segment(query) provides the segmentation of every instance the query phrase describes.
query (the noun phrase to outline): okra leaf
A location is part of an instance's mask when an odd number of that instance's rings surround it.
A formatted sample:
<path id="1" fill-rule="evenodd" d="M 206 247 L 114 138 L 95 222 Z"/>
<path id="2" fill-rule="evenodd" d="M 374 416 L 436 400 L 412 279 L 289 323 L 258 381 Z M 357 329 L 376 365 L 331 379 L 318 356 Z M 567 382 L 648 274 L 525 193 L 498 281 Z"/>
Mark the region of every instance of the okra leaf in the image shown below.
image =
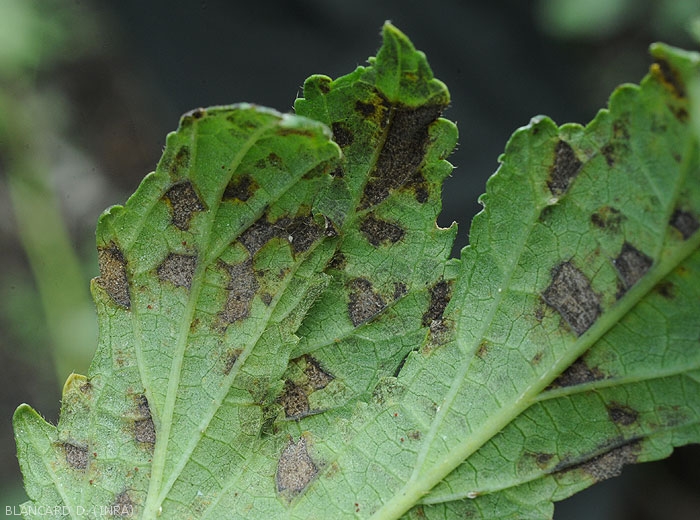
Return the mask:
<path id="1" fill-rule="evenodd" d="M 199 109 L 183 116 L 177 131 L 169 135 L 162 160 L 123 207 L 110 208 L 99 220 L 97 235 L 100 276 L 91 284 L 100 322 L 98 350 L 87 376 L 71 375 L 65 385 L 59 424 L 52 427 L 27 405 L 19 406 L 14 419 L 18 453 L 30 501 L 23 506 L 26 517 L 40 516 L 39 506 L 52 506 L 68 517 L 105 514 L 133 518 L 523 518 L 551 517 L 554 502 L 619 472 L 625 464 L 666 457 L 675 446 L 700 441 L 700 232 L 700 161 L 696 128 L 700 115 L 693 93 L 700 78 L 698 55 L 656 45 L 651 73 L 637 86 L 622 86 L 589 126 L 558 125 L 540 116 L 513 135 L 488 186 L 460 259 L 448 258 L 456 228 L 437 227 L 442 182 L 452 169 L 445 160 L 457 142 L 456 126 L 440 116 L 450 101 L 446 87 L 434 78 L 426 59 L 395 27 L 385 24 L 383 46 L 367 66 L 335 80 L 322 76 L 309 77 L 292 116 L 249 105 Z"/>

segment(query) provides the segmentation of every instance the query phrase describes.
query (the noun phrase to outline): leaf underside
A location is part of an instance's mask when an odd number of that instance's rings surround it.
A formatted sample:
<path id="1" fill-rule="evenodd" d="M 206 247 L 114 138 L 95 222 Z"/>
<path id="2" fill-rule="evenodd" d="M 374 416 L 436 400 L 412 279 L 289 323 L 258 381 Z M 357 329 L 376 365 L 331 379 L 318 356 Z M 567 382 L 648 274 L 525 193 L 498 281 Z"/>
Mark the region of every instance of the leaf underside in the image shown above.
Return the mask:
<path id="1" fill-rule="evenodd" d="M 460 259 L 448 258 L 457 228 L 439 229 L 441 184 L 453 167 L 445 160 L 457 142 L 456 125 L 440 117 L 450 100 L 446 87 L 433 76 L 425 58 L 395 27 L 385 24 L 383 46 L 367 66 L 335 80 L 322 76 L 309 77 L 292 116 L 246 104 L 195 110 L 183 116 L 177 131 L 169 134 L 162 160 L 125 205 L 107 209 L 97 225 L 100 276 L 91 284 L 101 326 L 98 348 L 88 376 L 71 375 L 64 388 L 59 424 L 52 427 L 26 404 L 13 417 L 18 453 L 30 501 L 22 506 L 26 518 L 41 516 L 41 505 L 69 517 L 186 518 L 550 518 L 556 501 L 620 472 L 624 465 L 667 457 L 675 446 L 700 441 L 700 163 L 697 133 L 700 56 L 659 45 L 652 46 L 653 66 L 639 86 L 622 85 L 588 126 L 558 125 L 541 116 L 513 134 L 490 181 Z"/>

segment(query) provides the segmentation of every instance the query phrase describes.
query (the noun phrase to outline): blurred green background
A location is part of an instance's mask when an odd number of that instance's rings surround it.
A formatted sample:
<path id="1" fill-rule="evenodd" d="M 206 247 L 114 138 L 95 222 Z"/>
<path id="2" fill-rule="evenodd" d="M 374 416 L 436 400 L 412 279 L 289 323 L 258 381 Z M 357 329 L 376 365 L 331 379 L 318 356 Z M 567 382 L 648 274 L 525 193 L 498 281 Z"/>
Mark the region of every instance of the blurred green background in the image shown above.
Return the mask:
<path id="1" fill-rule="evenodd" d="M 71 371 L 85 373 L 96 344 L 96 321 L 87 283 L 97 272 L 93 230 L 103 208 L 124 201 L 159 160 L 166 133 L 176 128 L 180 114 L 195 107 L 249 101 L 288 112 L 306 77 L 319 72 L 335 77 L 349 72 L 377 50 L 382 22 L 389 19 L 426 52 L 435 73 L 450 88 L 453 102 L 446 114 L 460 128 L 460 145 L 450 160 L 458 167 L 446 184 L 442 225 L 461 223 L 456 251 L 467 243 L 469 220 L 480 208 L 476 201 L 510 134 L 536 114 L 547 114 L 559 123 L 589 121 L 620 82 L 638 82 L 648 69 L 647 45 L 656 40 L 696 50 L 700 41 L 700 2 L 696 0 L 493 0 L 489 2 L 457 0 L 367 0 L 189 1 L 0 0 L 0 317 L 0 376 L 3 382 L 0 403 L 0 509 L 25 501 L 10 420 L 16 405 L 26 401 L 52 421 L 57 419 L 61 386 Z M 700 448 L 689 445 L 665 461 L 627 468 L 620 478 L 607 481 L 557 505 L 556 519 L 695 520 L 700 516 Z"/>

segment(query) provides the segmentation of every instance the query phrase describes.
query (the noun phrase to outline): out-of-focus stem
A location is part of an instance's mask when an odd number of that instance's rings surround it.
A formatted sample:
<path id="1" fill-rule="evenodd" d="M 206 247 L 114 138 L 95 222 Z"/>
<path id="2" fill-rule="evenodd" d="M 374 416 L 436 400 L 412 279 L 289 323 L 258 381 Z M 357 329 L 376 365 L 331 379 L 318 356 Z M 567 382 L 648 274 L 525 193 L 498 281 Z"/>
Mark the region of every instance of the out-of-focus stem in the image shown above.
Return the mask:
<path id="1" fill-rule="evenodd" d="M 40 146 L 36 137 L 43 131 L 41 118 L 27 110 L 12 97 L 12 103 L 6 95 L 0 102 L 0 148 L 4 157 L 9 193 L 17 223 L 18 233 L 30 264 L 41 300 L 51 341 L 51 351 L 59 384 L 72 372 L 86 372 L 96 344 L 96 324 L 93 305 L 89 296 L 88 285 L 71 242 L 54 192 L 49 178 L 50 160 Z"/>

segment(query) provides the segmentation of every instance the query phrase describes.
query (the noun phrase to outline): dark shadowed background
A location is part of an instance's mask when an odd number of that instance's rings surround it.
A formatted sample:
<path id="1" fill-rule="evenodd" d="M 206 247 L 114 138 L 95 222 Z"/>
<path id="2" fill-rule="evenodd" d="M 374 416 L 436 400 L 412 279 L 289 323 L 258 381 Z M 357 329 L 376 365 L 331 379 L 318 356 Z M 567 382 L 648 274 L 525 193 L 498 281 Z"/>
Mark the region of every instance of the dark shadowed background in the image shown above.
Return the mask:
<path id="1" fill-rule="evenodd" d="M 390 19 L 427 54 L 435 75 L 449 86 L 453 102 L 444 116 L 457 122 L 460 133 L 459 146 L 450 159 L 458 167 L 446 184 L 442 225 L 460 222 L 457 249 L 467 244 L 470 218 L 480 209 L 477 200 L 510 134 L 537 114 L 546 114 L 559 123 L 589 121 L 620 82 L 639 82 L 648 68 L 647 48 L 654 40 L 696 49 L 700 40 L 700 5 L 697 0 L 493 0 L 489 2 L 458 0 L 367 0 L 191 1 L 4 0 L 0 1 L 0 350 L 0 508 L 24 501 L 10 420 L 16 405 L 27 401 L 53 422 L 57 419 L 61 385 L 71 371 L 85 373 L 96 344 L 95 319 L 87 283 L 97 272 L 94 233 L 97 217 L 106 206 L 123 202 L 160 158 L 166 133 L 176 128 L 180 114 L 196 107 L 247 101 L 289 112 L 306 76 L 319 72 L 334 77 L 348 73 L 378 50 L 382 22 Z M 693 446 L 680 449 L 667 461 L 626 468 L 622 477 L 602 483 L 556 506 L 556 519 L 696 520 L 700 514 L 700 448 Z"/>

